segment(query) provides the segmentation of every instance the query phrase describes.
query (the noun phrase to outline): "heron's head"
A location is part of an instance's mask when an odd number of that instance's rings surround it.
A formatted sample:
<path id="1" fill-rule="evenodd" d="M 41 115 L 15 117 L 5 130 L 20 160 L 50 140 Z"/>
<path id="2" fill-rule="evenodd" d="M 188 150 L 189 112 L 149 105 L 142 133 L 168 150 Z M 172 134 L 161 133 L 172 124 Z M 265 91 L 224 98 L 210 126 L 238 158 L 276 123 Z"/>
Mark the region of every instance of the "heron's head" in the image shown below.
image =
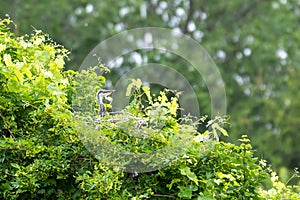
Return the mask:
<path id="1" fill-rule="evenodd" d="M 99 90 L 97 93 L 97 98 L 99 102 L 103 103 L 102 100 L 104 98 L 113 93 L 115 90 Z"/>
<path id="2" fill-rule="evenodd" d="M 115 90 L 100 90 L 97 92 L 97 96 L 101 96 L 99 95 L 103 96 L 107 96 L 113 93 Z"/>

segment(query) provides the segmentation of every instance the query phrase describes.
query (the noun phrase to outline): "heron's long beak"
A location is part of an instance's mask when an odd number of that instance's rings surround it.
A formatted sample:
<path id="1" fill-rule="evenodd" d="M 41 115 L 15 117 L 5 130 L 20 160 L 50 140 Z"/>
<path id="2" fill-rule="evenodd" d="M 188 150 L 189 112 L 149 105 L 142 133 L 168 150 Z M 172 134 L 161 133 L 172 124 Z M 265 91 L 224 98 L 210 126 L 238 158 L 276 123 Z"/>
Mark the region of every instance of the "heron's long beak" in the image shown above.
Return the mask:
<path id="1" fill-rule="evenodd" d="M 114 90 L 106 90 L 106 94 L 109 95 L 113 93 L 114 92 L 116 91 Z"/>

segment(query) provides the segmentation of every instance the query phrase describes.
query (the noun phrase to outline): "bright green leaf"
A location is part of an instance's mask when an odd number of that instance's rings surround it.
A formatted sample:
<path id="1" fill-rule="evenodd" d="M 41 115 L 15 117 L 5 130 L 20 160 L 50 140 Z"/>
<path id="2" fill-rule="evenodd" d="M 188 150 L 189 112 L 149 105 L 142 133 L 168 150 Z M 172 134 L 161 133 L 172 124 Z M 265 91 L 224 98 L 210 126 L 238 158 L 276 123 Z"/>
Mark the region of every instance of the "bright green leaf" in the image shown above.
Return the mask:
<path id="1" fill-rule="evenodd" d="M 197 186 L 191 185 L 187 186 L 178 186 L 178 187 L 180 190 L 179 194 L 178 192 L 178 197 L 182 198 L 186 198 L 191 199 L 192 197 L 192 193 L 193 191 L 197 191 L 198 187 L 197 189 Z"/>

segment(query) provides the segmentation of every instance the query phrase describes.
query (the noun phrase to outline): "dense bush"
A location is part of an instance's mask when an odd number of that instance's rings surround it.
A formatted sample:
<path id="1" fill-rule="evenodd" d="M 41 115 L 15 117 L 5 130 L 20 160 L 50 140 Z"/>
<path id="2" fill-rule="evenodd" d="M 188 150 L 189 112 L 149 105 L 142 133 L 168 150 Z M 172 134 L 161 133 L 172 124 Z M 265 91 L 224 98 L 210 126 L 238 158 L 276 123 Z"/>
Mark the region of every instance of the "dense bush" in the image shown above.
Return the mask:
<path id="1" fill-rule="evenodd" d="M 11 22 L 7 19 L 0 22 L 0 101 L 1 161 L 1 185 L 0 189 L 2 198 L 7 198 L 12 199 L 17 198 L 26 199 L 26 198 L 71 196 L 75 194 L 77 190 L 74 173 L 82 167 L 77 158 L 81 156 L 82 152 L 78 138 L 72 127 L 72 114 L 67 103 L 67 97 L 71 89 L 68 77 L 71 73 L 61 73 L 67 53 L 65 49 L 51 41 L 47 36 L 38 31 L 34 35 L 21 37 L 16 37 L 11 33 L 7 27 Z"/>
<path id="2" fill-rule="evenodd" d="M 147 88 L 142 88 L 138 81 L 131 85 L 133 89 L 138 90 L 147 96 L 150 105 L 145 108 L 140 102 L 140 95 L 133 95 L 134 100 L 126 109 L 136 120 L 140 117 L 146 120 L 153 126 L 164 121 L 163 134 L 153 131 L 151 138 L 137 141 L 125 131 L 106 128 L 104 134 L 107 140 L 113 144 L 127 142 L 123 147 L 136 152 L 159 147 L 169 144 L 178 127 L 184 132 L 192 132 L 191 141 L 180 158 L 173 160 L 166 166 L 156 171 L 136 174 L 124 171 L 117 167 L 110 168 L 99 161 L 86 148 L 76 123 L 71 105 L 76 108 L 79 104 L 72 98 L 76 92 L 86 92 L 78 90 L 83 83 L 90 85 L 90 90 L 96 90 L 104 86 L 105 80 L 103 76 L 98 76 L 92 71 L 85 71 L 78 73 L 70 71 L 62 72 L 68 52 L 64 48 L 50 40 L 49 37 L 37 31 L 32 36 L 17 37 L 9 31 L 11 20 L 5 19 L 0 22 L 0 134 L 0 198 L 5 199 L 164 199 L 168 198 L 180 199 L 296 199 L 300 196 L 293 192 L 291 188 L 278 181 L 274 173 L 268 170 L 265 162 L 254 157 L 252 148 L 247 137 L 244 135 L 239 146 L 204 138 L 209 135 L 215 136 L 215 131 L 226 133 L 220 126 L 220 120 L 212 121 L 210 130 L 202 134 L 198 133 L 194 124 L 179 124 L 174 111 L 177 107 L 176 101 L 165 99 L 163 94 L 151 103 L 151 99 Z M 271 180 L 273 185 L 268 190 L 263 190 L 264 180 Z M 96 104 L 91 98 L 91 108 L 94 109 Z M 140 142 L 141 149 L 136 149 L 136 142 Z M 109 115 L 105 120 L 114 119 Z M 92 87 L 91 83 L 95 83 L 98 87 Z M 126 128 L 130 128 L 129 122 Z M 89 98 L 89 94 L 84 97 Z"/>

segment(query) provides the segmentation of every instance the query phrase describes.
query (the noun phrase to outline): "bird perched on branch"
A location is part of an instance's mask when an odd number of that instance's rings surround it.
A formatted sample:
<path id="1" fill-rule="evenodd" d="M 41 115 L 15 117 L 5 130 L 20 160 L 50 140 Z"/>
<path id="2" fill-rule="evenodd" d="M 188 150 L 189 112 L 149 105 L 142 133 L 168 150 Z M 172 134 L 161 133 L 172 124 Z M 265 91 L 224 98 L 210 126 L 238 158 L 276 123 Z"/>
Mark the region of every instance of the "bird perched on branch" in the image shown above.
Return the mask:
<path id="1" fill-rule="evenodd" d="M 97 98 L 99 105 L 99 111 L 98 115 L 102 117 L 104 117 L 106 114 L 105 106 L 103 100 L 104 102 L 104 98 L 105 98 L 113 93 L 116 90 L 99 90 L 96 95 L 97 97 Z"/>
<path id="2" fill-rule="evenodd" d="M 133 130 L 137 131 L 141 130 L 142 126 L 148 126 L 148 119 L 137 116 L 135 116 L 125 111 L 117 111 L 113 112 L 108 113 L 114 117 L 107 119 L 96 119 L 97 122 L 102 122 L 102 126 L 105 122 L 115 123 L 115 127 L 120 127 L 118 128 L 126 130 L 125 129 L 123 126 L 127 127 L 128 130 L 127 124 L 128 126 L 129 122 L 134 123 L 131 128 L 134 129 L 128 132 L 134 132 Z M 109 100 L 108 96 L 112 94 L 116 90 L 99 90 L 96 95 L 99 105 L 99 110 L 98 114 L 101 118 L 102 117 L 106 116 L 106 110 L 104 102 L 104 99 Z M 111 98 L 109 102 L 111 105 L 112 100 Z"/>

